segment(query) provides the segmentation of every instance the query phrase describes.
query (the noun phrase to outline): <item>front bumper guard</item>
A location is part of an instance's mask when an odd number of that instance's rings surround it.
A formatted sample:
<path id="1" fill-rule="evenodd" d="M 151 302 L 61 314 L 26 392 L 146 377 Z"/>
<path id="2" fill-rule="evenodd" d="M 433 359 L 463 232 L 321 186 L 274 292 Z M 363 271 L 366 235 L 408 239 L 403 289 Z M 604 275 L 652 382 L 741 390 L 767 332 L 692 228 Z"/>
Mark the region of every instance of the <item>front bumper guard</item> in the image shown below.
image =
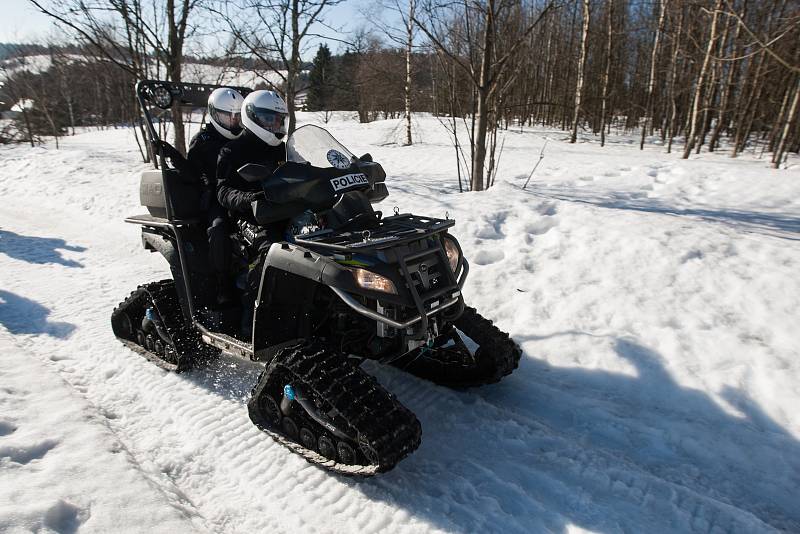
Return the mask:
<path id="1" fill-rule="evenodd" d="M 348 293 L 335 287 L 330 288 L 347 305 L 356 312 L 368 318 L 378 321 L 398 330 L 404 330 L 423 320 L 423 314 L 419 314 L 403 322 L 400 322 L 365 306 L 359 302 Z M 466 279 L 469 269 L 469 263 L 464 259 L 462 259 L 461 270 L 458 280 L 458 289 L 455 289 L 450 298 L 425 311 L 424 316 L 427 318 L 458 303 L 461 299 L 461 290 Z"/>

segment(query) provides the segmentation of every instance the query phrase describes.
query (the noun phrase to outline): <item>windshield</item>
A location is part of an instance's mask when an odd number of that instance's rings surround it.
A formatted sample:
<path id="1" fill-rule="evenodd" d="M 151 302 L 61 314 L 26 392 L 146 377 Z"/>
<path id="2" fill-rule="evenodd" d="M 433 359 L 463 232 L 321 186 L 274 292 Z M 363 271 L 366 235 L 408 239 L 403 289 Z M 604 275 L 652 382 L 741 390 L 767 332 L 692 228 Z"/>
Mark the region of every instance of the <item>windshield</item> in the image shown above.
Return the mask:
<path id="1" fill-rule="evenodd" d="M 343 169 L 348 168 L 351 164 L 353 154 L 333 137 L 328 131 L 320 127 L 312 125 L 305 125 L 296 129 L 286 142 L 287 161 L 302 163 L 309 163 L 313 166 L 322 168 L 331 167 Z"/>

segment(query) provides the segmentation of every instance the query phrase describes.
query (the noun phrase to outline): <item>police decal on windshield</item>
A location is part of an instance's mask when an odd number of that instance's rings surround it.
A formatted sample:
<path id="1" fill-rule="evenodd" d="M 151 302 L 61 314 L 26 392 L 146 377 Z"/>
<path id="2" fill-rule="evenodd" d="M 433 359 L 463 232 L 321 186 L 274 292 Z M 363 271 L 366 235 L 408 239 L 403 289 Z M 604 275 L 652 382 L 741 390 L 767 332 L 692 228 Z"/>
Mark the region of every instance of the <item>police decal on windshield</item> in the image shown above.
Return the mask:
<path id="1" fill-rule="evenodd" d="M 368 185 L 369 181 L 365 175 L 361 173 L 355 173 L 342 176 L 331 179 L 330 181 L 334 191 L 338 191 L 358 185 Z"/>

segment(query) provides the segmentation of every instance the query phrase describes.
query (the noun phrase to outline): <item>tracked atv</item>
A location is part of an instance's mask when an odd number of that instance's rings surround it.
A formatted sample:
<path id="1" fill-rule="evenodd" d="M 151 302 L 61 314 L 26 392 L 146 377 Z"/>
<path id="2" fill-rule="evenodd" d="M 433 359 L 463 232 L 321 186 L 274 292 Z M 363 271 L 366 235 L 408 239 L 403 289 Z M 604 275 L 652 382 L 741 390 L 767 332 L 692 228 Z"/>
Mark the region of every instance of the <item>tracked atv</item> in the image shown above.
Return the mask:
<path id="1" fill-rule="evenodd" d="M 248 404 L 250 419 L 272 438 L 316 464 L 341 473 L 367 475 L 387 471 L 420 445 L 421 427 L 415 416 L 358 365 L 365 359 L 374 359 L 446 386 L 460 388 L 496 382 L 516 368 L 522 351 L 509 337 L 464 304 L 461 290 L 470 268 L 450 230 L 455 221 L 398 213 L 385 217 L 371 206 L 388 196 L 383 169 L 368 156 L 357 158 L 322 128 L 302 126 L 287 140 L 287 162 L 272 173 L 257 165 L 246 165 L 238 172 L 248 180 L 260 182 L 267 198 L 253 203 L 253 213 L 260 226 L 288 220 L 286 241 L 271 244 L 261 264 L 259 291 L 254 305 L 251 338 L 244 339 L 235 326 L 244 309 L 216 304 L 216 278 L 209 273 L 201 188 L 183 165 L 168 165 L 170 147 L 160 139 L 154 124 L 170 111 L 202 108 L 213 86 L 142 80 L 136 88 L 151 143 L 158 155 L 159 170 L 142 173 L 139 198 L 149 213 L 125 219 L 142 227 L 143 248 L 161 253 L 168 262 L 174 279 L 141 285 L 111 313 L 114 333 L 125 345 L 168 370 L 186 370 L 221 351 L 265 364 Z M 233 237 L 246 248 L 255 229 L 241 223 Z"/>

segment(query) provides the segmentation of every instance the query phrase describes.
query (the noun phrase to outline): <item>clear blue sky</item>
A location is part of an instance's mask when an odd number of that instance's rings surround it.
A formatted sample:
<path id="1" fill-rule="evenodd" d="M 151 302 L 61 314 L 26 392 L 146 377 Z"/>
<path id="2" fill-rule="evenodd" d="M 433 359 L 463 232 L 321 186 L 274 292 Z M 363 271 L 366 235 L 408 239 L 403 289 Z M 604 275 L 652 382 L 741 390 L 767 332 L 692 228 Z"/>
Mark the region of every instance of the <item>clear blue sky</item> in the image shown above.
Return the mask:
<path id="1" fill-rule="evenodd" d="M 32 42 L 38 40 L 43 40 L 56 31 L 56 27 L 52 19 L 40 13 L 26 0 L 0 0 L 0 42 Z M 364 7 L 372 3 L 368 0 L 347 0 L 341 4 L 330 8 L 326 19 L 333 27 L 342 27 L 347 30 L 351 30 L 363 24 L 364 18 L 361 13 Z M 332 41 L 329 45 L 334 53 L 341 48 L 339 44 Z M 332 34 L 327 30 L 319 28 L 321 34 Z"/>

